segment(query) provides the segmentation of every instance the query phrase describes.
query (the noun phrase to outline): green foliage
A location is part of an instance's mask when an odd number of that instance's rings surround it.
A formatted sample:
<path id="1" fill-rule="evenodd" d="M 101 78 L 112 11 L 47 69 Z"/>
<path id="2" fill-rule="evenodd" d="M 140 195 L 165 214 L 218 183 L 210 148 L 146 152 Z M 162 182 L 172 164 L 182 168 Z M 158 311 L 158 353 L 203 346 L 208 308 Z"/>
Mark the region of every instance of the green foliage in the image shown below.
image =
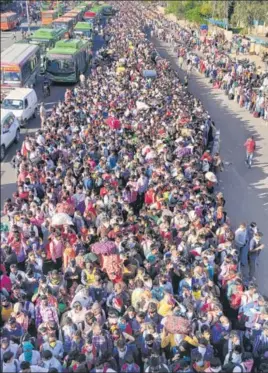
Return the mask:
<path id="1" fill-rule="evenodd" d="M 202 2 L 201 6 L 200 7 L 200 12 L 203 17 L 208 18 L 212 16 L 212 5 L 210 1 L 208 2 Z"/>
<path id="2" fill-rule="evenodd" d="M 188 21 L 200 24 L 204 22 L 204 19 L 200 12 L 200 8 L 198 7 L 196 7 L 189 10 L 185 13 L 185 17 Z"/>
<path id="3" fill-rule="evenodd" d="M 212 16 L 212 6 L 211 1 L 186 0 L 187 1 L 169 1 L 166 9 L 166 13 L 169 14 L 171 13 L 175 15 L 180 19 L 185 19 L 191 22 L 200 23 L 198 24 L 205 23 L 205 18 Z"/>
<path id="4" fill-rule="evenodd" d="M 177 16 L 179 16 L 179 13 L 180 15 L 183 9 L 182 2 L 183 1 L 168 1 L 167 7 L 165 11 L 166 11 L 167 14 L 173 14 Z"/>
<path id="5" fill-rule="evenodd" d="M 252 25 L 254 20 L 268 22 L 268 1 L 236 1 L 234 5 L 234 10 L 233 15 L 231 20 L 234 25 L 241 26 L 248 28 Z"/>

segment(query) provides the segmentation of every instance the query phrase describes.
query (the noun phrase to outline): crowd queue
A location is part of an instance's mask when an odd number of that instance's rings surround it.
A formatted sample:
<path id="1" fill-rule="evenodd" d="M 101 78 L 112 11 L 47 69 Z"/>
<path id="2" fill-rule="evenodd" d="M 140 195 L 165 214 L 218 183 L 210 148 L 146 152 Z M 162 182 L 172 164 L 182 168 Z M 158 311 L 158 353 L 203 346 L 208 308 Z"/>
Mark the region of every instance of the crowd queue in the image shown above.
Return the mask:
<path id="1" fill-rule="evenodd" d="M 105 56 L 81 85 L 66 91 L 64 100 L 54 107 L 49 115 L 43 112 L 42 128 L 34 134 L 28 134 L 14 160 L 18 174 L 16 194 L 5 202 L 4 211 L 9 220 L 9 230 L 1 232 L 1 371 L 5 373 L 58 372 L 132 372 L 268 372 L 268 303 L 259 292 L 254 278 L 260 252 L 264 247 L 256 223 L 242 223 L 235 231 L 231 229 L 223 194 L 216 191 L 217 175 L 223 170 L 220 155 L 211 151 L 215 130 L 215 125 L 201 103 L 190 95 L 167 60 L 160 58 L 144 32 L 149 20 L 148 6 L 137 2 L 115 2 L 119 12 L 104 28 Z M 249 264 L 250 270 L 249 279 L 245 280 L 240 271 Z"/>
<path id="2" fill-rule="evenodd" d="M 203 34 L 200 30 L 188 28 L 182 28 L 174 22 L 166 19 L 155 11 L 151 14 L 155 16 L 147 21 L 152 31 L 152 36 L 156 36 L 161 40 L 170 43 L 178 55 L 180 68 L 186 68 L 188 73 L 194 69 L 208 78 L 214 89 L 222 89 L 230 100 L 235 100 L 239 106 L 245 108 L 252 113 L 254 117 L 268 121 L 268 71 L 263 71 L 254 63 L 245 58 L 239 60 L 239 53 L 242 53 L 242 57 L 245 57 L 244 53 L 248 48 L 248 43 L 244 45 L 240 38 L 235 35 L 231 41 L 226 40 L 223 32 L 218 32 L 213 35 Z M 229 54 L 235 49 L 236 58 L 232 59 Z"/>

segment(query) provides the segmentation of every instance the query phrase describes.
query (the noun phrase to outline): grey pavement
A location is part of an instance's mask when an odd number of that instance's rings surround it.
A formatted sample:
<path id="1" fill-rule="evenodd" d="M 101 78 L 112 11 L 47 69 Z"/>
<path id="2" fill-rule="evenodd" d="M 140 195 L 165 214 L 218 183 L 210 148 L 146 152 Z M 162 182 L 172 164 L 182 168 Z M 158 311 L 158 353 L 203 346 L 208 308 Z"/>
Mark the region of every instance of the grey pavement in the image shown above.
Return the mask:
<path id="1" fill-rule="evenodd" d="M 241 222 L 256 222 L 260 230 L 263 234 L 263 241 L 265 248 L 260 256 L 260 262 L 257 273 L 257 279 L 260 291 L 268 297 L 268 273 L 267 269 L 268 257 L 268 125 L 262 120 L 254 117 L 246 110 L 240 107 L 236 102 L 228 100 L 221 90 L 214 90 L 208 80 L 198 73 L 195 73 L 190 76 L 189 83 L 189 91 L 202 101 L 205 108 L 210 114 L 221 134 L 220 152 L 225 164 L 225 170 L 221 173 L 219 183 L 219 188 L 224 194 L 226 201 L 226 211 L 231 221 L 232 227 L 236 228 Z M 185 72 L 179 69 L 177 62 L 178 60 L 168 44 L 152 39 L 160 55 L 169 59 L 175 69 L 177 69 L 181 78 L 185 77 Z M 245 164 L 245 153 L 243 145 L 249 135 L 253 135 L 257 144 L 257 149 L 252 169 L 248 169 Z"/>
<path id="2" fill-rule="evenodd" d="M 22 22 L 20 26 L 19 25 L 16 29 L 9 31 L 1 31 L 1 52 L 8 48 L 11 45 L 15 42 L 14 37 L 14 33 L 16 36 L 16 41 L 18 41 L 22 39 L 22 34 L 21 30 L 26 31 L 28 30 L 28 26 L 27 22 Z M 41 23 L 40 21 L 36 24 L 31 24 L 30 31 L 34 32 L 33 31 L 41 27 Z"/>

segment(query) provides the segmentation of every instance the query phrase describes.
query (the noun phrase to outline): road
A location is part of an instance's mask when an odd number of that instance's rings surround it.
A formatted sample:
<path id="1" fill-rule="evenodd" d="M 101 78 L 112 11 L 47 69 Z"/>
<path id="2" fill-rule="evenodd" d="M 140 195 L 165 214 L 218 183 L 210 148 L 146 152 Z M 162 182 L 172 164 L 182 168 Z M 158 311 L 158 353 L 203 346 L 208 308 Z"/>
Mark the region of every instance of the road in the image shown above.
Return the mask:
<path id="1" fill-rule="evenodd" d="M 10 162 L 18 149 L 20 149 L 23 140 L 26 134 L 30 134 L 36 132 L 37 129 L 40 128 L 40 118 L 38 117 L 35 119 L 30 120 L 26 128 L 21 130 L 21 138 L 19 144 L 14 144 L 7 150 L 7 154 L 4 160 L 1 164 L 1 212 L 3 208 L 4 201 L 12 195 L 16 190 L 16 173 L 12 166 Z M 73 86 L 68 85 L 64 84 L 60 85 L 53 85 L 51 88 L 51 96 L 43 100 L 42 87 L 42 77 L 39 77 L 38 82 L 36 88 L 37 95 L 40 102 L 44 102 L 48 113 L 56 103 L 64 98 L 64 94 L 67 88 L 72 88 Z M 97 35 L 94 40 L 93 52 L 96 52 L 101 47 L 103 43 L 103 39 Z M 11 37 L 9 39 L 9 43 L 7 47 L 14 42 Z"/>
<path id="2" fill-rule="evenodd" d="M 18 26 L 15 30 L 9 31 L 1 31 L 1 52 L 5 50 L 7 48 L 14 43 L 15 39 L 14 38 L 14 33 L 16 36 L 16 41 L 18 41 L 22 39 L 22 35 L 21 31 L 24 30 L 24 31 L 28 31 L 28 27 L 27 22 L 25 22 L 23 21 L 20 26 Z M 36 24 L 32 24 L 30 28 L 30 32 L 31 30 L 32 32 L 41 27 L 41 25 L 40 21 Z"/>
<path id="3" fill-rule="evenodd" d="M 253 117 L 248 111 L 242 108 L 235 102 L 230 100 L 219 90 L 213 90 L 207 79 L 203 78 L 198 72 L 190 77 L 189 84 L 189 91 L 199 99 L 201 100 L 205 108 L 210 114 L 221 134 L 220 152 L 225 164 L 225 171 L 220 175 L 219 188 L 223 193 L 226 199 L 226 211 L 231 220 L 232 227 L 236 227 L 242 222 L 256 222 L 260 230 L 263 234 L 263 242 L 265 245 L 265 250 L 261 253 L 260 262 L 257 273 L 257 280 L 261 293 L 268 296 L 268 273 L 267 269 L 268 257 L 268 125 L 261 120 Z M 181 78 L 185 77 L 185 72 L 178 68 L 177 59 L 175 55 L 167 44 L 154 39 L 152 39 L 158 51 L 161 56 L 169 59 L 172 64 L 173 68 L 177 69 Z M 245 154 L 243 145 L 249 135 L 253 135 L 257 144 L 257 150 L 252 169 L 248 169 L 245 164 Z"/>

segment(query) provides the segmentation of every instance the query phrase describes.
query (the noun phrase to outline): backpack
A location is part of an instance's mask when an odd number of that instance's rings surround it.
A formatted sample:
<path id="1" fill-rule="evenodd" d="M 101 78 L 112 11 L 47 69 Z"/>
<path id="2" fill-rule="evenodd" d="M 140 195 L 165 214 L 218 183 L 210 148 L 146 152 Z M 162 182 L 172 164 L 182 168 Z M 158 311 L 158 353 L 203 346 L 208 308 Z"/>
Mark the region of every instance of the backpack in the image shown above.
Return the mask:
<path id="1" fill-rule="evenodd" d="M 45 194 L 43 188 L 40 186 L 36 186 L 35 189 L 36 196 L 41 200 L 44 198 Z"/>
<path id="2" fill-rule="evenodd" d="M 243 366 L 241 364 L 237 364 L 232 362 L 229 362 L 223 366 L 222 369 L 222 373 L 228 373 L 233 372 L 233 371 L 235 367 L 239 367 L 241 372 L 245 372 Z"/>
<path id="3" fill-rule="evenodd" d="M 84 188 L 87 190 L 91 190 L 93 187 L 93 182 L 91 178 L 85 178 L 83 181 Z"/>
<path id="4" fill-rule="evenodd" d="M 230 352 L 229 359 L 227 360 L 229 360 L 227 364 L 226 364 L 222 367 L 222 371 L 223 373 L 226 372 L 226 373 L 229 372 L 233 372 L 233 371 L 235 367 L 239 367 L 241 372 L 243 373 L 244 371 L 244 369 L 242 365 L 240 364 L 234 363 L 231 361 L 232 359 L 233 352 Z"/>

